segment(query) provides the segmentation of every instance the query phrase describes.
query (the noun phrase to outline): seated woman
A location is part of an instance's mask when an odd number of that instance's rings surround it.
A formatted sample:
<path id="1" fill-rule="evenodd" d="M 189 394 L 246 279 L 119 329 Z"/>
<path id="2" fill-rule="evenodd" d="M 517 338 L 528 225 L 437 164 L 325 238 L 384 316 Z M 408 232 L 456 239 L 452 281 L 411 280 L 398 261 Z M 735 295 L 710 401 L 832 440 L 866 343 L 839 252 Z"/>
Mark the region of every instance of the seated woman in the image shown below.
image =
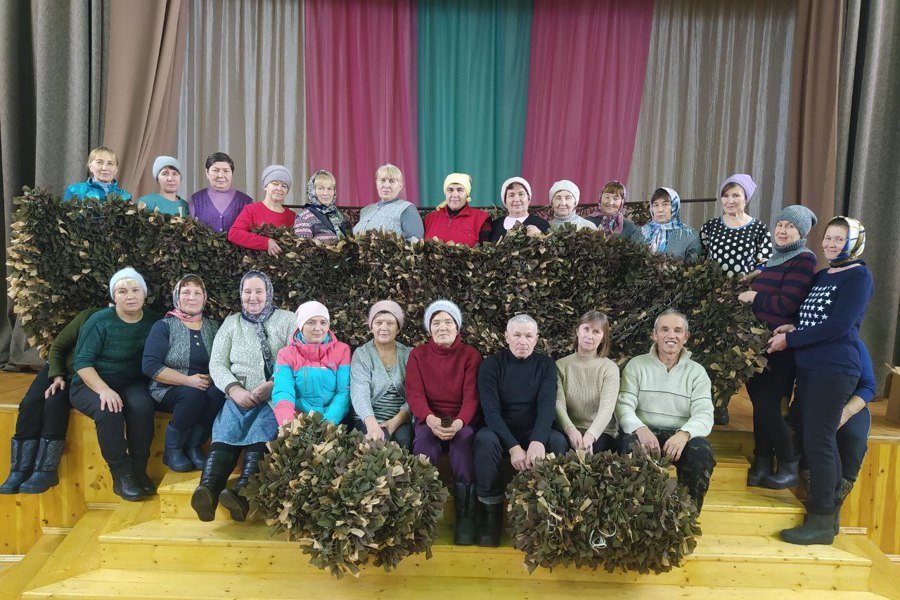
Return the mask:
<path id="1" fill-rule="evenodd" d="M 228 232 L 237 217 L 245 206 L 253 203 L 253 199 L 246 194 L 233 188 L 232 182 L 235 166 L 233 161 L 229 155 L 223 152 L 215 152 L 207 157 L 205 164 L 207 178 L 209 182 L 209 186 L 192 194 L 189 203 L 189 214 L 196 220 L 207 225 L 217 233 Z"/>
<path id="2" fill-rule="evenodd" d="M 238 246 L 252 250 L 265 251 L 272 256 L 279 256 L 283 251 L 275 240 L 266 236 L 251 232 L 250 229 L 267 223 L 277 227 L 292 227 L 296 214 L 282 205 L 292 184 L 291 173 L 283 165 L 270 165 L 262 172 L 262 186 L 265 191 L 264 201 L 245 206 L 228 232 L 228 240 Z"/>
<path id="3" fill-rule="evenodd" d="M 446 242 L 452 242 L 473 247 L 480 241 L 482 235 L 490 234 L 490 216 L 487 212 L 470 206 L 472 182 L 470 175 L 462 173 L 450 173 L 444 180 L 445 201 L 437 206 L 435 210 L 425 217 L 425 239 L 435 239 Z"/>
<path id="4" fill-rule="evenodd" d="M 400 169 L 391 164 L 384 164 L 376 170 L 376 184 L 380 200 L 362 208 L 358 222 L 353 228 L 353 233 L 357 235 L 364 232 L 375 230 L 389 231 L 401 236 L 408 240 L 414 238 L 421 239 L 424 234 L 424 225 L 416 207 L 412 203 L 398 198 L 403 186 L 403 177 Z"/>
<path id="5" fill-rule="evenodd" d="M 240 288 L 241 313 L 227 316 L 215 337 L 210 358 L 210 374 L 217 388 L 226 394 L 226 402 L 213 423 L 212 444 L 197 487 L 192 495 L 191 504 L 201 521 L 212 521 L 219 501 L 228 508 L 235 520 L 245 520 L 248 509 L 247 501 L 238 494 L 257 470 L 259 461 L 266 453 L 266 443 L 277 436 L 277 424 L 269 403 L 273 385 L 274 362 L 278 352 L 290 342 L 294 324 L 294 313 L 273 307 L 273 287 L 268 276 L 258 271 L 248 271 L 242 278 Z M 224 488 L 242 450 L 244 454 L 243 465 L 234 491 Z"/>
<path id="6" fill-rule="evenodd" d="M 142 364 L 143 373 L 151 379 L 149 389 L 158 410 L 173 414 L 166 432 L 163 462 L 174 471 L 183 472 L 202 469 L 206 461 L 201 448 L 207 439 L 214 420 L 224 404 L 224 394 L 214 386 L 209 373 L 210 356 L 215 336 L 219 328 L 218 323 L 202 316 L 207 298 L 204 282 L 198 275 L 190 274 L 178 280 L 172 295 L 174 309 L 168 312 L 163 319 L 154 324 L 145 343 Z"/>
<path id="7" fill-rule="evenodd" d="M 556 416 L 558 425 L 564 432 L 572 449 L 583 449 L 590 453 L 617 449 L 617 424 L 614 413 L 619 390 L 620 375 L 618 366 L 608 357 L 610 346 L 608 317 L 600 311 L 589 311 L 580 318 L 575 331 L 576 351 L 556 362 L 558 378 L 556 404 Z"/>
<path id="8" fill-rule="evenodd" d="M 698 261 L 701 250 L 701 243 L 696 231 L 682 223 L 679 217 L 680 207 L 680 198 L 677 192 L 670 188 L 658 188 L 653 194 L 649 202 L 651 221 L 639 229 L 632 238 L 649 246 L 651 253 L 658 254 L 663 253 L 680 258 L 690 263 Z"/>
<path id="9" fill-rule="evenodd" d="M 577 185 L 569 180 L 559 180 L 552 185 L 549 191 L 549 196 L 553 217 L 549 223 L 551 229 L 557 229 L 568 223 L 579 229 L 597 230 L 597 226 L 586 218 L 581 217 L 575 212 L 575 208 L 578 204 L 580 197 L 580 191 Z"/>
<path id="10" fill-rule="evenodd" d="M 330 329 L 330 317 L 328 309 L 318 301 L 309 301 L 300 305 L 296 312 L 296 330 L 289 345 L 282 349 L 277 356 L 271 402 L 278 426 L 291 422 L 298 413 L 316 412 L 336 425 L 340 424 L 348 413 L 350 404 L 350 349 L 348 345 L 339 341 Z"/>
<path id="11" fill-rule="evenodd" d="M 131 193 L 119 187 L 115 177 L 117 173 L 119 162 L 118 158 L 114 151 L 107 147 L 101 146 L 92 150 L 89 154 L 87 164 L 90 175 L 86 181 L 72 184 L 67 187 L 62 200 L 67 201 L 73 199 L 92 199 L 104 202 L 111 196 L 127 202 L 131 200 Z"/>
<path id="12" fill-rule="evenodd" d="M 128 266 L 114 274 L 109 282 L 109 291 L 115 307 L 99 310 L 86 321 L 79 334 L 73 361 L 74 375 L 70 395 L 71 405 L 95 422 L 99 447 L 112 475 L 114 493 L 129 501 L 139 500 L 155 493 L 155 487 L 146 472 L 154 430 L 154 404 L 147 387 L 147 380 L 140 369 L 145 339 L 159 315 L 144 309 L 147 287 L 143 277 Z"/>
<path id="13" fill-rule="evenodd" d="M 548 222 L 541 218 L 533 215 L 529 215 L 528 208 L 531 201 L 531 191 L 530 184 L 524 179 L 520 177 L 512 177 L 504 182 L 501 187 L 501 198 L 507 210 L 507 216 L 494 219 L 491 224 L 491 231 L 486 241 L 496 242 L 503 238 L 509 229 L 518 224 L 522 224 L 525 228 L 528 236 L 537 236 L 547 232 L 550 226 Z"/>
<path id="14" fill-rule="evenodd" d="M 476 500 L 474 488 L 473 442 L 475 431 L 474 423 L 479 407 L 477 384 L 477 374 L 482 357 L 476 349 L 462 342 L 460 335 L 462 318 L 458 305 L 446 300 L 433 301 L 426 309 L 424 322 L 431 339 L 413 349 L 408 360 L 406 376 L 406 390 L 408 403 L 416 419 L 413 452 L 426 456 L 432 464 L 436 465 L 445 445 L 449 446 L 449 458 L 455 482 L 454 493 L 456 516 L 455 544 L 470 545 L 475 541 L 475 514 Z"/>
<path id="15" fill-rule="evenodd" d="M 373 339 L 365 343 L 353 353 L 350 372 L 350 393 L 353 410 L 352 427 L 363 432 L 371 439 L 383 439 L 396 442 L 405 449 L 411 450 L 413 434 L 409 407 L 406 401 L 405 378 L 410 348 L 395 340 L 404 323 L 403 311 L 397 303 L 389 300 L 383 300 L 373 304 L 368 315 L 368 325 L 373 335 Z"/>
<path id="16" fill-rule="evenodd" d="M 612 179 L 603 186 L 600 196 L 597 211 L 591 220 L 597 225 L 599 230 L 603 231 L 608 235 L 620 235 L 627 239 L 632 239 L 639 229 L 635 223 L 624 217 L 627 191 L 623 184 Z"/>
<path id="17" fill-rule="evenodd" d="M 182 198 L 176 194 L 182 182 L 181 165 L 177 159 L 169 156 L 160 156 L 155 159 L 152 168 L 152 173 L 159 186 L 159 192 L 138 198 L 138 206 L 149 212 L 153 212 L 157 210 L 162 214 L 177 215 L 183 217 L 187 217 L 189 213 L 188 203 Z"/>
<path id="18" fill-rule="evenodd" d="M 333 175 L 325 170 L 318 170 L 310 178 L 307 185 L 307 192 L 308 204 L 303 208 L 299 210 L 293 224 L 294 233 L 300 238 L 311 238 L 329 244 L 336 242 L 351 235 L 352 231 L 349 220 L 336 206 L 336 181 Z"/>
<path id="19" fill-rule="evenodd" d="M 772 253 L 772 238 L 765 224 L 744 212 L 757 186 L 749 174 L 734 174 L 725 180 L 720 187 L 720 195 L 723 212 L 723 216 L 705 222 L 700 229 L 700 237 L 704 255 L 708 258 L 719 262 L 723 270 L 730 275 L 748 275 L 764 265 Z"/>
<path id="20" fill-rule="evenodd" d="M 19 405 L 15 433 L 11 441 L 11 464 L 9 476 L 0 487 L 0 494 L 28 493 L 33 494 L 42 493 L 58 484 L 58 467 L 63 453 L 70 411 L 69 397 L 71 377 L 74 373 L 73 364 L 74 352 L 79 332 L 87 319 L 100 309 L 92 308 L 80 312 L 59 334 L 49 348 L 48 362 L 38 373 Z"/>

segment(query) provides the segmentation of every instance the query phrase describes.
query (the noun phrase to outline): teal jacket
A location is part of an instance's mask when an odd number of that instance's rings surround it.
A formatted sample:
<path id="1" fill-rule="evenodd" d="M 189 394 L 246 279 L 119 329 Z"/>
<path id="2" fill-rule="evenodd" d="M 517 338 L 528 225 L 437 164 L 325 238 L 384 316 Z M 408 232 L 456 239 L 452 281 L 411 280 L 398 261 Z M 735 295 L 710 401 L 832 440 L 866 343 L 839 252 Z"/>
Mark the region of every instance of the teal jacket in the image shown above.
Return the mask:
<path id="1" fill-rule="evenodd" d="M 82 200 L 89 198 L 101 201 L 106 201 L 109 196 L 115 196 L 124 201 L 130 201 L 132 197 L 128 191 L 119 187 L 117 181 L 113 179 L 108 191 L 90 176 L 87 181 L 72 184 L 67 187 L 64 194 L 63 200 L 77 199 Z"/>

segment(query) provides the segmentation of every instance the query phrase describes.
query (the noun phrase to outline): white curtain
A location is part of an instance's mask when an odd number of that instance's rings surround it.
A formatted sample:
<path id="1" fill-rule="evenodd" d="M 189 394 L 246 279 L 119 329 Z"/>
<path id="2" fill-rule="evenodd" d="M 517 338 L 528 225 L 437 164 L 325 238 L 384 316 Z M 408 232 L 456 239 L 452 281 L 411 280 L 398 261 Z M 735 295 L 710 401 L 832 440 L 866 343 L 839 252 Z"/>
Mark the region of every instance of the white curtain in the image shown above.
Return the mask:
<path id="1" fill-rule="evenodd" d="M 235 162 L 234 186 L 256 199 L 263 198 L 259 177 L 268 164 L 283 164 L 291 170 L 294 180 L 288 204 L 305 202 L 306 158 L 303 40 L 303 3 L 293 0 L 193 0 L 190 7 L 189 27 L 179 115 L 178 156 L 184 163 L 183 193 L 185 197 L 209 184 L 205 176 L 205 159 L 211 152 L 227 152 Z"/>

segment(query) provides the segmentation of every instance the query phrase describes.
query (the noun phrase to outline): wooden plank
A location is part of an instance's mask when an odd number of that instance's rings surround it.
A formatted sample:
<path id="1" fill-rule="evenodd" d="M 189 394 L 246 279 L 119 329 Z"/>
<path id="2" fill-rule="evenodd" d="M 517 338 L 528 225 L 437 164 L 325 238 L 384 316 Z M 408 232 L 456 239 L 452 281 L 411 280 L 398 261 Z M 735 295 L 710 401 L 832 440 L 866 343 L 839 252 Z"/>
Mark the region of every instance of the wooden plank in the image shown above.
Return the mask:
<path id="1" fill-rule="evenodd" d="M 39 570 L 43 568 L 47 560 L 62 542 L 66 536 L 62 535 L 43 535 L 22 560 L 5 568 L 0 574 L 0 598 L 7 599 L 18 598 L 27 585 Z"/>
<path id="2" fill-rule="evenodd" d="M 841 535 L 835 540 L 835 545 L 847 551 L 866 557 L 872 561 L 872 565 L 870 569 L 869 590 L 882 596 L 896 600 L 900 600 L 900 565 L 894 562 L 877 548 L 873 542 L 864 535 Z"/>

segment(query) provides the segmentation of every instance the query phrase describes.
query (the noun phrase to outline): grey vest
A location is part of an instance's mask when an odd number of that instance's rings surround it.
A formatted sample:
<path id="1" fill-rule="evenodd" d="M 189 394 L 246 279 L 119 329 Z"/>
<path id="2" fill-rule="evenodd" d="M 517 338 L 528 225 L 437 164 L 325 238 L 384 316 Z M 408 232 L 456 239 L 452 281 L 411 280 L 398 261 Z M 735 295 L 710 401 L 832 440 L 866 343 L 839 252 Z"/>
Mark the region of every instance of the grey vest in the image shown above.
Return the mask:
<path id="1" fill-rule="evenodd" d="M 401 221 L 401 215 L 412 203 L 401 199 L 397 199 L 387 202 L 381 201 L 364 207 L 360 213 L 360 219 L 353 229 L 354 234 L 372 230 L 381 230 L 390 231 L 403 236 Z"/>

